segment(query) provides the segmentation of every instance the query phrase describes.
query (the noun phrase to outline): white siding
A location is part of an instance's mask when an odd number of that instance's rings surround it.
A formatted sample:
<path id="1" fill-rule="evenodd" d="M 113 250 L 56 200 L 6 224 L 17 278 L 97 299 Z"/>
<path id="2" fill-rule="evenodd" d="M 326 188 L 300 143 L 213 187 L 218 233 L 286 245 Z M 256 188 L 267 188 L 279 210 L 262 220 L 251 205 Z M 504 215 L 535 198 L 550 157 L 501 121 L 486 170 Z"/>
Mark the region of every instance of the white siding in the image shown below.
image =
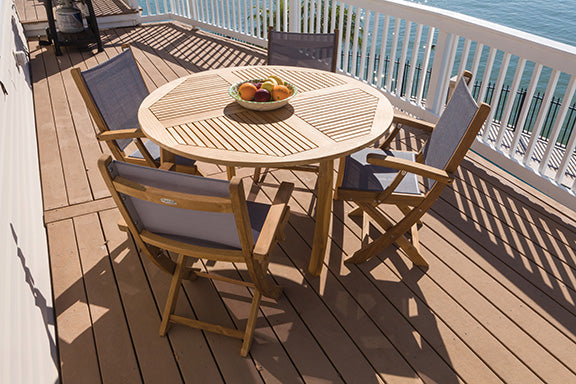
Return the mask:
<path id="1" fill-rule="evenodd" d="M 11 0 L 0 0 L 0 79 L 7 93 L 0 89 L 0 383 L 54 383 L 58 381 L 57 358 L 52 296 L 46 236 L 43 224 L 43 212 L 30 73 L 27 60 L 23 67 L 17 66 L 14 51 L 27 50 L 26 41 Z"/>

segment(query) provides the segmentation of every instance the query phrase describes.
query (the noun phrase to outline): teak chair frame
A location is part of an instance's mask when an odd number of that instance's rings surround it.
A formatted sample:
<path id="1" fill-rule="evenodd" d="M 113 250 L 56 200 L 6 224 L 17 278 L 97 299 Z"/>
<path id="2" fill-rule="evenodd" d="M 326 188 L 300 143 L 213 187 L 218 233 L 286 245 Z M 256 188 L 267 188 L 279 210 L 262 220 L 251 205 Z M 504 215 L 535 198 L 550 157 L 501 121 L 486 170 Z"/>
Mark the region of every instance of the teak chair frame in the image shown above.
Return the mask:
<path id="1" fill-rule="evenodd" d="M 283 232 L 290 213 L 288 202 L 294 186 L 290 183 L 283 182 L 280 186 L 269 210 L 257 242 L 254 242 L 242 180 L 239 176 L 232 179 L 229 186 L 230 198 L 215 197 L 182 193 L 154 188 L 119 177 L 114 177 L 109 173 L 108 166 L 113 160 L 109 155 L 104 155 L 97 161 L 100 171 L 122 216 L 119 228 L 130 233 L 139 249 L 159 267 L 173 276 L 163 314 L 159 334 L 164 337 L 171 323 L 177 323 L 243 340 L 240 354 L 245 357 L 250 349 L 255 329 L 255 324 L 262 295 L 275 299 L 280 297 L 282 288 L 272 282 L 267 273 L 271 250 L 275 243 L 284 239 Z M 128 210 L 120 193 L 140 199 L 155 203 L 208 212 L 233 213 L 242 247 L 240 250 L 215 248 L 193 245 L 171 239 L 144 229 L 139 231 Z M 198 277 L 212 279 L 243 286 L 254 289 L 250 312 L 245 329 L 240 330 L 175 315 L 174 311 L 183 279 L 194 280 Z M 190 258 L 246 264 L 251 282 L 238 280 L 188 267 L 186 262 Z M 169 257 L 170 252 L 178 255 L 176 263 Z"/>
<path id="2" fill-rule="evenodd" d="M 378 224 L 385 231 L 380 237 L 365 245 L 346 261 L 354 263 L 361 263 L 373 257 L 382 250 L 395 243 L 402 249 L 413 263 L 420 266 L 428 267 L 427 261 L 422 257 L 419 243 L 418 226 L 422 224 L 420 220 L 440 195 L 446 186 L 453 182 L 455 173 L 483 125 L 490 111 L 490 105 L 481 102 L 463 137 L 444 168 L 440 169 L 423 164 L 424 157 L 421 149 L 415 156 L 415 162 L 394 157 L 377 154 L 369 154 L 366 161 L 370 164 L 395 169 L 399 171 L 389 186 L 383 191 L 374 192 L 342 189 L 345 161 L 341 159 L 336 184 L 335 199 L 352 201 L 359 207 L 349 215 L 361 215 L 366 214 Z M 418 195 L 394 192 L 408 172 L 436 181 L 433 186 L 425 192 Z M 376 207 L 381 204 L 396 205 L 404 215 L 402 219 L 394 224 L 383 215 Z M 362 227 L 364 232 L 367 228 L 366 221 Z M 410 231 L 410 238 L 404 236 Z"/>
<path id="3" fill-rule="evenodd" d="M 80 68 L 75 67 L 70 70 L 73 78 L 85 104 L 88 109 L 91 116 L 97 127 L 99 132 L 96 136 L 97 140 L 105 142 L 116 160 L 134 164 L 156 168 L 161 167 L 166 169 L 166 165 L 162 166 L 162 161 L 156 161 L 152 156 L 141 139 L 146 137 L 140 127 L 134 127 L 116 130 L 110 130 L 95 101 L 92 96 L 88 87 L 82 76 Z M 115 140 L 132 139 L 134 144 L 142 155 L 143 159 L 128 156 L 118 145 Z M 170 163 L 171 170 L 193 174 L 202 175 L 195 165 L 179 165 L 179 164 Z M 121 47 L 122 51 L 128 49 L 133 57 L 141 77 L 143 78 L 142 72 L 136 60 L 130 44 L 123 44 Z M 144 80 L 142 80 L 148 92 L 150 91 Z"/>

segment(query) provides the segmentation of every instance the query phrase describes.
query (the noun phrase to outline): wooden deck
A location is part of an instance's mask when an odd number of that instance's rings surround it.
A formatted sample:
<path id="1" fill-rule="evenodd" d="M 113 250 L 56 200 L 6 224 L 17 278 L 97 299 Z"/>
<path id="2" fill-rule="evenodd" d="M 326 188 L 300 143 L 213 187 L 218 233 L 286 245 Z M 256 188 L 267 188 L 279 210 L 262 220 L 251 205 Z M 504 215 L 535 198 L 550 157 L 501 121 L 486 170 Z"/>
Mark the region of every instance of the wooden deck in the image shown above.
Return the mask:
<path id="1" fill-rule="evenodd" d="M 151 90 L 189 72 L 224 66 L 264 63 L 265 52 L 171 23 L 103 32 L 105 52 L 97 54 L 69 49 L 56 58 L 52 47 L 39 47 L 35 40 L 30 43 L 45 216 L 49 244 L 62 378 L 64 383 L 155 383 L 290 383 L 294 382 L 401 383 L 576 383 L 576 222 L 572 213 L 473 153 L 466 158 L 452 188 L 448 188 L 425 217 L 420 239 L 430 267 L 427 271 L 411 266 L 395 247 L 390 247 L 376 259 L 355 267 L 342 262 L 359 247 L 359 225 L 345 214 L 353 208 L 347 203 L 335 202 L 330 254 L 320 279 L 305 273 L 312 240 L 315 175 L 279 170 L 268 173 L 262 185 L 249 188 L 249 198 L 267 202 L 281 179 L 296 183 L 286 240 L 276 249 L 270 269 L 276 281 L 285 287 L 284 295 L 277 301 L 265 300 L 257 325 L 255 341 L 248 358 L 239 357 L 240 341 L 175 325 L 166 337 L 159 337 L 160 312 L 167 294 L 169 278 L 136 252 L 133 242 L 115 227 L 119 216 L 97 171 L 96 160 L 105 149 L 94 138 L 95 129 L 68 70 L 74 65 L 86 69 L 119 53 L 121 43 L 131 42 Z M 181 295 L 177 313 L 242 327 L 248 314 L 250 294 L 246 289 L 200 281 L 184 283 L 186 295 Z M 245 271 L 217 263 L 203 266 L 230 275 L 244 275 Z M 404 132 L 396 144 L 418 148 L 420 139 Z M 202 171 L 212 177 L 225 178 L 224 169 L 201 163 Z M 250 176 L 250 168 L 239 172 Z"/>

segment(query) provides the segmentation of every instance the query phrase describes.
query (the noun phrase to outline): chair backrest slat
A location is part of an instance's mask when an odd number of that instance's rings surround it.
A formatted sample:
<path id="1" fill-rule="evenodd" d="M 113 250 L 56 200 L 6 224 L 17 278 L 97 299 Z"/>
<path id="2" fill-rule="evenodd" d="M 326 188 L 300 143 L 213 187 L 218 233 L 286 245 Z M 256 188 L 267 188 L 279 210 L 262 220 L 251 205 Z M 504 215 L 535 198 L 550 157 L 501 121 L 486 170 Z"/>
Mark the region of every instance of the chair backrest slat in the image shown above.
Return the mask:
<path id="1" fill-rule="evenodd" d="M 172 172 L 111 160 L 107 168 L 114 187 L 121 197 L 130 217 L 138 231 L 146 230 L 153 233 L 160 234 L 170 239 L 191 238 L 201 240 L 203 244 L 217 244 L 233 249 L 241 249 L 242 247 L 232 207 L 228 181 L 211 179 L 198 176 Z"/>
<path id="2" fill-rule="evenodd" d="M 103 118 L 108 130 L 126 129 L 139 127 L 137 112 L 140 104 L 149 93 L 130 48 L 126 50 L 116 56 L 88 70 L 81 72 L 82 77 L 98 110 Z M 115 140 L 121 151 L 130 143 L 131 139 Z"/>
<path id="3" fill-rule="evenodd" d="M 330 71 L 334 72 L 336 69 L 336 55 L 338 32 L 324 34 L 306 33 L 280 32 L 270 29 L 268 35 L 268 65 L 289 65 Z"/>

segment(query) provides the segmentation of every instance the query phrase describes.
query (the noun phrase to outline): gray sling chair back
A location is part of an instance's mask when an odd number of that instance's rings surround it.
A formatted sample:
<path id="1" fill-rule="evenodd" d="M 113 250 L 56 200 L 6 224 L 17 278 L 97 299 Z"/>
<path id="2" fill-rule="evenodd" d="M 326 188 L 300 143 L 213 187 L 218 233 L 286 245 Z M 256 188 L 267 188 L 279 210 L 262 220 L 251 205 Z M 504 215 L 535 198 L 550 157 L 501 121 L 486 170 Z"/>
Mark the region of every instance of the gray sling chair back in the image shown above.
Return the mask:
<path id="1" fill-rule="evenodd" d="M 177 323 L 242 339 L 241 355 L 246 356 L 250 348 L 262 295 L 276 299 L 280 296 L 282 288 L 272 283 L 267 271 L 271 251 L 276 242 L 283 239 L 284 226 L 289 216 L 288 203 L 294 184 L 281 183 L 272 205 L 246 201 L 241 177 L 234 177 L 230 182 L 136 165 L 112 160 L 109 155 L 102 155 L 98 165 L 101 173 L 122 215 L 120 229 L 130 232 L 138 248 L 159 267 L 173 276 L 160 327 L 160 335 L 165 336 L 170 323 Z M 245 330 L 227 328 L 214 324 L 175 315 L 174 311 L 183 278 L 192 280 L 201 277 L 228 282 L 255 289 Z M 221 262 L 242 263 L 246 264 L 251 283 L 187 267 L 187 262 L 193 258 Z M 177 255 L 177 262 L 173 261 L 171 257 Z"/>
<path id="2" fill-rule="evenodd" d="M 269 27 L 268 34 L 268 50 L 267 65 L 286 65 L 317 69 L 336 72 L 339 30 L 335 29 L 333 33 L 320 34 L 312 33 L 304 33 L 284 32 L 274 31 L 272 27 Z M 318 166 L 311 165 L 305 166 L 292 167 L 288 168 L 297 170 L 313 172 L 318 172 Z M 260 179 L 261 169 L 256 168 L 252 179 L 256 182 Z"/>
<path id="3" fill-rule="evenodd" d="M 392 123 L 394 125 L 393 129 L 388 135 L 380 147 L 384 149 L 388 149 L 402 128 L 406 126 L 417 129 L 428 134 L 432 132 L 434 128 L 434 124 L 421 120 L 417 119 L 397 110 Z M 449 99 L 455 90 L 458 78 L 451 78 L 449 86 L 448 94 Z M 469 86 L 472 79 L 472 73 L 469 71 L 464 71 L 461 76 L 464 80 L 467 86 Z"/>
<path id="4" fill-rule="evenodd" d="M 484 103 L 477 105 L 466 84 L 465 80 L 460 78 L 448 103 L 424 147 L 420 153 L 378 149 L 364 149 L 340 160 L 340 168 L 337 180 L 336 199 L 353 201 L 360 208 L 352 214 L 365 213 L 385 231 L 381 236 L 364 246 L 347 261 L 360 263 L 369 259 L 393 243 L 397 244 L 414 264 L 427 267 L 429 265 L 421 255 L 417 231 L 420 220 L 448 184 L 452 183 L 456 171 L 489 114 L 490 106 Z M 381 204 L 396 205 L 405 216 L 394 224 L 385 217 L 377 207 Z M 419 185 L 419 176 L 423 178 L 423 184 Z M 409 238 L 404 236 L 410 232 Z"/>
<path id="5" fill-rule="evenodd" d="M 97 135 L 98 140 L 106 142 L 115 159 L 135 164 L 157 167 L 161 165 L 161 152 L 159 147 L 151 141 L 141 141 L 145 136 L 139 127 L 138 116 L 138 110 L 141 103 L 149 93 L 130 47 L 124 44 L 122 53 L 86 71 L 82 71 L 78 68 L 72 68 L 71 73 L 86 105 L 99 131 Z M 194 161 L 180 156 L 175 156 L 173 170 L 195 174 L 199 174 Z M 130 150 L 129 146 L 133 141 L 137 147 Z"/>

